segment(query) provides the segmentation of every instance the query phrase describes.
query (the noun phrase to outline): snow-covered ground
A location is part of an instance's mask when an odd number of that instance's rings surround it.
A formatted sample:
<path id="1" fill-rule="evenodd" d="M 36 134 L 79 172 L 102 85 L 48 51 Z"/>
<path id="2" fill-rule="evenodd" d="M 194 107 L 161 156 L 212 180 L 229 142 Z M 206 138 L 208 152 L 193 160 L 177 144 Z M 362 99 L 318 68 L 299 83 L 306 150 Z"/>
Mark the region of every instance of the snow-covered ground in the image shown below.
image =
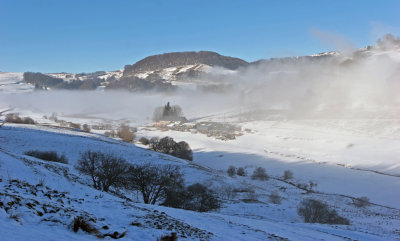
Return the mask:
<path id="1" fill-rule="evenodd" d="M 229 165 L 242 166 L 263 166 L 270 173 L 276 176 L 282 175 L 283 171 L 287 169 L 293 170 L 299 181 L 307 182 L 311 180 L 318 182 L 318 191 L 338 193 L 353 196 L 368 196 L 375 202 L 393 207 L 400 208 L 400 175 L 400 139 L 398 133 L 400 122 L 396 120 L 381 120 L 380 125 L 387 129 L 394 130 L 392 133 L 381 131 L 382 134 L 376 134 L 378 121 L 364 120 L 308 120 L 297 120 L 295 121 L 267 121 L 247 122 L 243 124 L 242 128 L 250 129 L 253 133 L 246 133 L 235 140 L 223 141 L 208 137 L 204 135 L 173 131 L 163 132 L 146 128 L 139 132 L 140 135 L 149 136 L 171 136 L 178 140 L 187 140 L 195 151 L 195 161 L 201 164 L 215 169 L 226 170 Z M 359 130 L 362 125 L 371 127 Z"/>
<path id="2" fill-rule="evenodd" d="M 193 163 L 143 149 L 134 145 L 107 138 L 102 135 L 34 125 L 7 124 L 0 129 L 0 185 L 1 195 L 0 199 L 9 209 L 0 208 L 2 240 L 87 240 L 98 239 L 93 236 L 82 232 L 74 233 L 71 229 L 70 224 L 75 216 L 82 215 L 92 218 L 102 234 L 117 232 L 127 234 L 122 240 L 154 240 L 161 235 L 176 231 L 182 240 L 339 240 L 347 239 L 356 240 L 395 240 L 399 238 L 400 212 L 396 205 L 392 208 L 374 204 L 364 208 L 353 207 L 351 196 L 358 196 L 377 186 L 386 184 L 385 190 L 396 193 L 397 177 L 388 176 L 330 165 L 324 165 L 308 162 L 297 162 L 284 157 L 268 157 L 268 153 L 258 154 L 250 149 L 230 149 L 242 139 L 231 142 L 218 141 L 200 134 L 194 134 L 190 140 L 188 134 L 180 132 L 169 132 L 166 134 L 188 141 L 194 149 L 194 159 Z M 198 182 L 204 183 L 218 191 L 223 201 L 223 207 L 217 211 L 202 213 L 144 204 L 131 193 L 124 194 L 136 201 L 130 201 L 93 189 L 88 178 L 77 173 L 74 166 L 81 152 L 89 149 L 110 151 L 132 162 L 179 165 L 183 170 L 187 184 Z M 335 225 L 305 224 L 296 212 L 297 203 L 306 198 L 313 198 L 325 201 L 342 215 L 350 219 L 351 225 Z M 257 166 L 265 166 L 271 177 L 269 181 L 256 181 L 248 177 L 229 177 L 225 171 L 227 166 L 231 165 L 244 166 L 249 173 Z M 24 155 L 27 150 L 53 150 L 68 157 L 69 164 L 50 163 Z M 316 193 L 309 193 L 279 179 L 284 169 L 291 169 L 294 173 L 294 182 L 316 181 L 318 185 Z M 283 199 L 282 204 L 274 204 L 269 201 L 269 194 L 277 190 Z M 253 191 L 238 193 L 234 198 L 223 195 L 229 187 Z M 348 196 L 336 195 L 341 191 L 350 190 L 353 183 L 360 188 L 359 192 Z M 379 194 L 369 193 L 373 203 L 385 204 L 376 198 Z M 245 202 L 250 196 L 259 201 Z M 151 134 L 143 130 L 139 134 Z M 152 134 L 164 134 L 155 131 L 151 131 Z M 333 188 L 341 183 L 342 187 Z M 101 229 L 106 225 L 110 229 Z M 130 223 L 141 223 L 135 226 Z"/>
<path id="3" fill-rule="evenodd" d="M 23 73 L 4 72 L 0 72 L 0 94 L 1 92 L 8 93 L 20 93 L 29 92 L 33 90 L 34 86 L 30 84 L 23 82 Z"/>
<path id="4" fill-rule="evenodd" d="M 17 112 L 23 117 L 29 116 L 36 121 L 37 125 L 22 125 L 7 123 L 0 128 L 0 240 L 93 240 L 97 237 L 81 232 L 74 233 L 70 225 L 75 216 L 86 216 L 99 229 L 101 234 L 126 233 L 124 240 L 155 240 L 163 234 L 177 232 L 180 240 L 395 240 L 400 240 L 400 122 L 395 78 L 398 74 L 399 51 L 366 50 L 364 54 L 375 58 L 366 67 L 356 69 L 356 73 L 381 67 L 379 63 L 392 63 L 391 68 L 373 72 L 372 84 L 366 80 L 367 75 L 351 75 L 349 79 L 338 77 L 340 86 L 342 81 L 360 83 L 350 94 L 350 105 L 331 115 L 296 116 L 270 111 L 267 106 L 263 113 L 256 113 L 260 105 L 268 100 L 254 98 L 255 91 L 226 94 L 218 97 L 199 94 L 193 86 L 196 80 L 180 81 L 175 77 L 190 70 L 201 70 L 217 77 L 236 73 L 202 65 L 174 67 L 136 74 L 141 78 L 156 74 L 189 91 L 176 96 L 146 95 L 118 92 L 107 94 L 103 92 L 49 92 L 32 93 L 34 86 L 22 82 L 22 73 L 0 72 L 0 120 L 3 125 L 4 114 Z M 184 173 L 186 184 L 202 183 L 216 191 L 224 204 L 219 210 L 203 213 L 143 204 L 137 193 L 124 190 L 115 190 L 119 195 L 101 192 L 91 187 L 89 178 L 78 173 L 74 167 L 81 153 L 87 150 L 98 150 L 111 152 L 133 163 L 171 164 L 179 166 Z M 195 131 L 185 132 L 158 129 L 149 124 L 153 108 L 171 99 L 181 105 L 191 122 L 209 121 L 235 124 L 241 127 L 243 135 L 224 141 Z M 129 122 L 138 128 L 137 138 L 171 136 L 177 141 L 187 141 L 194 151 L 194 160 L 190 162 L 148 150 L 145 145 L 121 142 L 104 136 L 105 130 L 92 128 L 92 133 L 86 133 L 67 127 L 69 122 L 93 125 L 109 124 L 114 129 L 121 123 Z M 298 204 L 306 198 L 322 200 L 350 221 L 350 225 L 305 224 L 296 211 Z M 68 157 L 69 164 L 50 163 L 24 155 L 29 150 L 55 151 Z M 262 97 L 268 93 L 272 96 L 277 92 L 278 107 L 285 107 L 286 99 L 298 93 L 285 92 L 287 88 L 262 88 L 255 84 Z M 271 178 L 266 181 L 251 180 L 250 175 L 256 167 L 264 167 Z M 247 96 L 255 101 L 247 102 L 249 114 L 238 110 L 235 99 Z M 245 168 L 248 176 L 228 176 L 226 170 L 231 165 Z M 371 97 L 359 100 L 359 86 L 363 90 L 377 90 L 377 103 Z M 372 204 L 361 209 L 353 204 L 354 199 L 362 196 L 368 197 Z M 123 71 L 105 72 L 100 78 L 120 77 Z M 278 193 L 282 198 L 281 204 L 273 204 L 270 199 L 271 193 Z M 295 177 L 289 181 L 281 179 L 285 170 L 293 171 Z M 320 92 L 332 94 L 331 88 L 319 80 Z M 49 74 L 67 80 L 75 78 L 75 74 Z M 316 184 L 312 192 L 301 187 L 311 182 Z M 251 74 L 241 79 L 244 85 L 254 85 L 246 80 L 254 78 Z M 48 118 L 56 111 L 58 122 Z M 355 102 L 363 100 L 366 106 L 358 106 Z M 313 92 L 305 92 L 305 97 L 312 96 Z M 214 78 L 198 80 L 214 82 Z M 334 103 L 340 96 L 333 95 Z"/>

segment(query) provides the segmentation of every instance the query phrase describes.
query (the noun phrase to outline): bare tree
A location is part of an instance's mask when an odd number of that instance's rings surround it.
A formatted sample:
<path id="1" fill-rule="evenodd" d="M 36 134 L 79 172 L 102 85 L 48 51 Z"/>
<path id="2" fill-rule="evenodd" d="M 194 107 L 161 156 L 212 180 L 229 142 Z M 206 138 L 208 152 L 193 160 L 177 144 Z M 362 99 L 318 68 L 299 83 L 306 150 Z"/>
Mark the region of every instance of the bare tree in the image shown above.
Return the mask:
<path id="1" fill-rule="evenodd" d="M 112 186 L 122 186 L 125 179 L 124 177 L 127 172 L 129 168 L 129 165 L 123 158 L 117 157 L 112 154 L 107 154 L 100 152 L 90 151 L 90 150 L 81 154 L 81 158 L 79 159 L 76 167 L 78 171 L 82 173 L 90 176 L 92 180 L 94 188 L 108 192 L 109 188 Z"/>
<path id="2" fill-rule="evenodd" d="M 181 172 L 179 167 L 175 166 L 168 165 L 164 166 L 156 166 L 148 164 L 139 166 L 137 165 L 131 167 L 127 176 L 127 187 L 130 189 L 137 190 L 141 192 L 143 200 L 146 204 L 154 204 L 164 198 L 168 189 L 176 188 L 183 186 L 183 175 Z"/>
<path id="3" fill-rule="evenodd" d="M 76 164 L 76 169 L 80 172 L 82 173 L 90 176 L 92 180 L 94 188 L 99 189 L 100 183 L 99 178 L 99 173 L 100 160 L 103 158 L 104 154 L 100 152 L 97 152 L 89 150 L 83 153 L 82 153 L 77 165 Z"/>
<path id="4" fill-rule="evenodd" d="M 117 157 L 111 154 L 106 154 L 101 160 L 101 164 L 99 170 L 99 178 L 102 189 L 103 190 L 107 192 L 111 186 L 122 186 L 124 183 L 125 179 L 125 175 L 127 172 L 129 168 L 129 164 L 123 158 Z"/>

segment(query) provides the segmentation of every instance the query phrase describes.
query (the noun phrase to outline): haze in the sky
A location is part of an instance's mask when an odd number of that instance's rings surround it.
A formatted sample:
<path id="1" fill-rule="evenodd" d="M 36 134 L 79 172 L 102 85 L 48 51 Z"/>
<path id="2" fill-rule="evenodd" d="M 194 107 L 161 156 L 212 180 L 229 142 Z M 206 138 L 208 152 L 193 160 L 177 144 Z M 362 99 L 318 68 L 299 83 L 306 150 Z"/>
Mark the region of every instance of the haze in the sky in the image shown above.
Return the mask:
<path id="1" fill-rule="evenodd" d="M 126 64 L 131 64 L 147 56 L 167 52 L 209 50 L 225 55 L 238 57 L 250 62 L 263 58 L 314 54 L 332 50 L 366 46 L 374 43 L 376 39 L 389 32 L 395 35 L 400 35 L 398 23 L 400 22 L 400 2 L 396 0 L 374 1 L 266 1 L 213 1 L 209 0 L 139 1 L 127 1 L 123 0 L 109 1 L 102 0 L 94 1 L 12 0 L 0 0 L 0 71 L 17 72 L 33 71 L 38 72 L 87 72 L 122 69 Z"/>

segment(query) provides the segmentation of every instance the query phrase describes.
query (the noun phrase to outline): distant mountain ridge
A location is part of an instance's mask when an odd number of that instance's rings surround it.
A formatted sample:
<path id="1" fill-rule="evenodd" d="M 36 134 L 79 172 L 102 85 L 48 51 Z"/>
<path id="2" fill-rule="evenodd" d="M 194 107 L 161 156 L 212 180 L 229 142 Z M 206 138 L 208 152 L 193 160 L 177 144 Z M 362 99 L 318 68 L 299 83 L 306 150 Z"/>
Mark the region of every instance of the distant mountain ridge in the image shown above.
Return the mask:
<path id="1" fill-rule="evenodd" d="M 190 52 L 178 52 L 166 53 L 158 55 L 149 56 L 139 61 L 132 65 L 126 65 L 124 71 L 124 75 L 128 75 L 135 72 L 149 71 L 166 68 L 179 66 L 192 65 L 202 64 L 210 66 L 219 66 L 231 70 L 237 69 L 241 67 L 245 67 L 250 64 L 244 60 L 237 58 L 226 56 L 221 55 L 215 52 L 207 51 L 202 51 L 196 52 L 192 51 Z"/>
<path id="2" fill-rule="evenodd" d="M 82 73 L 78 74 L 66 73 L 50 73 L 46 74 L 38 73 L 25 73 L 23 77 L 24 82 L 34 85 L 38 89 L 123 89 L 131 91 L 144 91 L 148 90 L 171 91 L 177 89 L 179 85 L 182 86 L 189 84 L 200 86 L 209 85 L 213 89 L 217 89 L 214 82 L 219 78 L 217 75 L 235 74 L 244 71 L 248 68 L 261 68 L 265 71 L 278 71 L 289 66 L 297 66 L 303 64 L 332 62 L 338 64 L 350 64 L 370 57 L 379 55 L 400 54 L 400 38 L 388 34 L 379 39 L 375 45 L 357 49 L 349 53 L 345 53 L 334 51 L 305 56 L 300 56 L 277 58 L 262 59 L 252 62 L 248 62 L 239 58 L 228 56 L 224 56 L 215 52 L 209 51 L 201 51 L 173 52 L 149 56 L 131 65 L 126 65 L 124 69 L 113 71 L 99 71 L 92 73 Z"/>

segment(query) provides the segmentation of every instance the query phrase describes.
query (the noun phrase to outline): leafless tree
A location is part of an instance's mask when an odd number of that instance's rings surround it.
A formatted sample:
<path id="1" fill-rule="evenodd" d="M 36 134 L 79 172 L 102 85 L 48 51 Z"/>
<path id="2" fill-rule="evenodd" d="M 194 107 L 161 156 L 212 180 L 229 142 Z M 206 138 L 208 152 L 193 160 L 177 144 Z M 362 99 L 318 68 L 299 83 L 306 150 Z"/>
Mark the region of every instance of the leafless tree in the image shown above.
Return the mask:
<path id="1" fill-rule="evenodd" d="M 78 171 L 82 173 L 90 176 L 92 180 L 94 188 L 105 191 L 107 192 L 111 186 L 122 186 L 125 179 L 125 175 L 129 169 L 129 165 L 123 158 L 117 157 L 112 154 L 106 154 L 101 152 L 91 151 L 90 150 L 81 154 L 81 156 L 76 167 Z"/>
<path id="2" fill-rule="evenodd" d="M 130 165 L 123 158 L 117 157 L 111 154 L 107 154 L 101 159 L 101 163 L 99 171 L 99 179 L 101 184 L 102 190 L 108 192 L 109 188 L 112 186 L 121 186 L 124 184 L 125 180 L 125 174 L 126 174 L 128 170 Z"/>
<path id="3" fill-rule="evenodd" d="M 154 204 L 164 198 L 168 189 L 175 188 L 178 186 L 183 186 L 183 175 L 181 172 L 179 167 L 175 166 L 168 165 L 164 166 L 156 166 L 148 164 L 146 165 L 136 165 L 131 167 L 127 176 L 127 187 L 133 190 L 137 190 L 142 193 L 143 201 L 147 204 Z"/>

